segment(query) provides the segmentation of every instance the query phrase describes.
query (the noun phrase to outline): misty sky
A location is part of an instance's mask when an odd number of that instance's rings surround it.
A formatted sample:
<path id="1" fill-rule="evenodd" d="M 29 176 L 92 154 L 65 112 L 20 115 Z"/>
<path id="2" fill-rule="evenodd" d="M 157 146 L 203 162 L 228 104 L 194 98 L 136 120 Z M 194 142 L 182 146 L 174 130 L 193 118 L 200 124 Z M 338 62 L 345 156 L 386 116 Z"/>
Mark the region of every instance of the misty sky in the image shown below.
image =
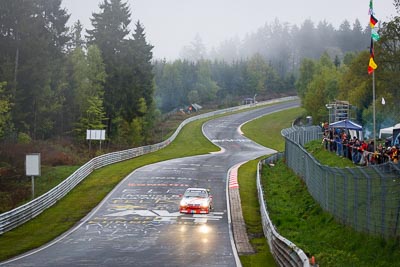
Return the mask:
<path id="1" fill-rule="evenodd" d="M 207 48 L 216 47 L 223 41 L 237 36 L 241 39 L 248 33 L 254 32 L 266 23 L 271 23 L 277 18 L 281 22 L 299 25 L 307 19 L 311 19 L 315 23 L 325 20 L 337 28 L 346 18 L 352 25 L 357 17 L 363 26 L 368 24 L 369 18 L 368 12 L 369 0 L 280 0 L 276 1 L 268 0 L 128 0 L 132 14 L 131 18 L 133 22 L 140 20 L 145 29 L 148 42 L 155 46 L 153 50 L 154 58 L 162 58 L 173 59 L 177 58 L 182 47 L 190 44 L 198 33 Z M 63 0 L 62 6 L 66 8 L 70 16 L 69 26 L 79 19 L 85 28 L 91 28 L 90 18 L 93 12 L 99 13 L 99 3 L 104 0 Z M 397 14 L 393 4 L 393 0 L 374 0 L 375 17 L 381 21 L 387 21 Z M 131 29 L 134 30 L 134 23 L 130 23 Z"/>

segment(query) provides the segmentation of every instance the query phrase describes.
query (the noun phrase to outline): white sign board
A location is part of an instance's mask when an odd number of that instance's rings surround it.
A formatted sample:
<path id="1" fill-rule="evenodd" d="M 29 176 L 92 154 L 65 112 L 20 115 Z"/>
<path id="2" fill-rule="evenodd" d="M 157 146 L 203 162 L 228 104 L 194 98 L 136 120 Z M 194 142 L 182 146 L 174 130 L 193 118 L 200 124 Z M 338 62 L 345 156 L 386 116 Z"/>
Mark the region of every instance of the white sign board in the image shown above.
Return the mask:
<path id="1" fill-rule="evenodd" d="M 89 140 L 105 140 L 105 130 L 87 130 L 87 135 L 86 139 Z"/>
<path id="2" fill-rule="evenodd" d="M 27 154 L 26 157 L 25 165 L 26 167 L 26 176 L 40 176 L 41 172 L 40 171 L 40 153 L 36 153 L 32 154 Z"/>

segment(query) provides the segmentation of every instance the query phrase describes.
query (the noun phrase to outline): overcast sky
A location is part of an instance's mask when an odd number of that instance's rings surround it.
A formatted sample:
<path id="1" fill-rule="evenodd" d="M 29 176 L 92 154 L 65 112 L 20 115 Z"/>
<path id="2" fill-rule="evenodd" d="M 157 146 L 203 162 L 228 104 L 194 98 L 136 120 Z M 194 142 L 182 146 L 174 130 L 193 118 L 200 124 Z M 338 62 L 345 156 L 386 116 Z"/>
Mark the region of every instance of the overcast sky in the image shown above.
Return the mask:
<path id="1" fill-rule="evenodd" d="M 134 30 L 134 22 L 139 20 L 144 27 L 148 42 L 155 46 L 153 50 L 154 58 L 162 58 L 173 59 L 177 58 L 182 47 L 191 43 L 197 34 L 199 35 L 208 49 L 213 46 L 217 46 L 223 41 L 236 36 L 242 39 L 246 33 L 254 32 L 266 23 L 270 23 L 277 18 L 281 22 L 299 25 L 307 19 L 311 19 L 315 23 L 325 20 L 330 23 L 336 28 L 346 19 L 352 24 L 358 18 L 363 26 L 368 24 L 369 18 L 368 12 L 369 0 L 279 0 L 275 1 L 269 0 L 123 0 L 128 2 L 132 15 L 131 29 Z M 90 18 L 92 17 L 92 12 L 99 13 L 99 4 L 104 0 L 63 0 L 62 6 L 66 8 L 71 16 L 69 22 L 70 26 L 79 19 L 85 28 L 91 28 Z M 380 21 L 387 21 L 397 13 L 393 5 L 393 0 L 374 0 L 374 7 L 375 17 Z"/>

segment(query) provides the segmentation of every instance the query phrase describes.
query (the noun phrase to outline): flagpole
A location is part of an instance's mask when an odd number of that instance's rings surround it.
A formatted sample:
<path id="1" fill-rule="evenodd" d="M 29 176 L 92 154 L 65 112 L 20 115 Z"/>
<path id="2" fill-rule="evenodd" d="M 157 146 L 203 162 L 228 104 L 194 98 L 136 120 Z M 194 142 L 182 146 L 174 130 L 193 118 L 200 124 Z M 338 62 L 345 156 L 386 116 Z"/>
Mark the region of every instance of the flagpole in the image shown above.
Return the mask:
<path id="1" fill-rule="evenodd" d="M 372 75 L 372 80 L 373 98 L 373 133 L 374 149 L 374 153 L 376 150 L 376 118 L 375 113 L 376 115 L 375 106 L 376 106 L 375 103 L 375 72 L 373 72 Z"/>
<path id="2" fill-rule="evenodd" d="M 376 114 L 375 105 L 376 107 L 375 100 L 376 99 L 375 92 L 375 71 L 374 71 L 377 67 L 376 63 L 374 61 L 374 41 L 380 40 L 379 39 L 379 35 L 375 29 L 374 30 L 375 24 L 379 21 L 374 17 L 373 6 L 373 0 L 370 0 L 369 9 L 370 20 L 371 34 L 370 58 L 370 60 L 369 64 L 368 71 L 369 75 L 372 71 L 373 103 L 373 134 L 374 150 L 375 153 L 376 149 Z"/>

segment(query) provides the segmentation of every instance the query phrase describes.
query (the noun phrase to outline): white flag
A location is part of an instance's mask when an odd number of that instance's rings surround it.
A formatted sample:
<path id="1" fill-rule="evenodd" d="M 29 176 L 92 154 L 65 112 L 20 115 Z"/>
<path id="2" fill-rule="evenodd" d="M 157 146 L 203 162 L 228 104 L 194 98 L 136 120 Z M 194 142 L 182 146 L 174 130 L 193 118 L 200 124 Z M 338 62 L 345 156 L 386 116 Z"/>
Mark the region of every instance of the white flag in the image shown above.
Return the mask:
<path id="1" fill-rule="evenodd" d="M 381 101 L 382 105 L 385 105 L 385 100 L 382 96 L 382 103 Z"/>

